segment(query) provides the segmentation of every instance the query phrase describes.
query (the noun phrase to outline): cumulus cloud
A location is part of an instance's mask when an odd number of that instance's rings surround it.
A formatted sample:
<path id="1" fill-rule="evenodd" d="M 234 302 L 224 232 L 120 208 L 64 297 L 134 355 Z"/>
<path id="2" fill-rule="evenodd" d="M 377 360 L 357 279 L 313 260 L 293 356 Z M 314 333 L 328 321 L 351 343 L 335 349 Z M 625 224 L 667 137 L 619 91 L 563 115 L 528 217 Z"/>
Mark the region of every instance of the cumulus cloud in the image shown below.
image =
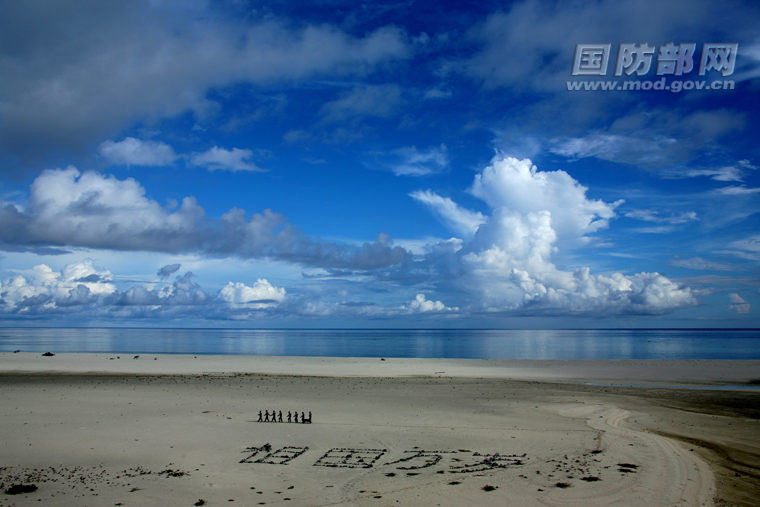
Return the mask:
<path id="1" fill-rule="evenodd" d="M 458 311 L 457 307 L 451 308 L 447 307 L 440 301 L 433 301 L 427 300 L 424 294 L 417 294 L 414 300 L 401 307 L 404 311 L 412 313 L 424 313 L 428 312 L 432 313 L 436 312 L 453 311 Z"/>
<path id="2" fill-rule="evenodd" d="M 251 287 L 239 282 L 236 283 L 230 282 L 220 290 L 219 297 L 230 305 L 239 308 L 246 308 L 259 309 L 275 306 L 285 300 L 286 294 L 285 289 L 272 286 L 266 279 L 258 279 Z"/>
<path id="3" fill-rule="evenodd" d="M 552 261 L 559 249 L 582 245 L 586 237 L 609 225 L 616 205 L 586 198 L 586 189 L 564 171 L 541 172 L 528 160 L 517 160 L 499 154 L 477 175 L 470 191 L 490 206 L 490 215 L 470 211 L 430 190 L 412 194 L 463 236 L 435 243 L 416 256 L 399 247 L 385 233 L 359 247 L 333 243 L 305 236 L 281 215 L 270 210 L 250 216 L 235 207 L 217 220 L 206 218 L 202 208 L 190 198 L 172 213 L 146 197 L 138 182 L 69 169 L 44 172 L 33 184 L 28 204 L 24 210 L 11 205 L 0 208 L 0 240 L 13 246 L 59 246 L 197 253 L 209 256 L 261 257 L 324 269 L 330 278 L 357 278 L 377 284 L 387 283 L 421 287 L 414 301 L 385 306 L 324 301 L 304 294 L 288 297 L 284 288 L 275 287 L 263 278 L 250 285 L 232 280 L 215 294 L 203 291 L 189 271 L 170 284 L 136 285 L 122 292 L 114 286 L 111 274 L 85 261 L 68 265 L 59 274 L 44 266 L 36 267 L 31 280 L 18 276 L 2 282 L 2 310 L 8 315 L 50 314 L 68 309 L 95 315 L 176 318 L 191 314 L 200 319 L 251 318 L 256 315 L 289 315 L 307 318 L 342 317 L 381 318 L 442 314 L 457 318 L 463 314 L 504 315 L 567 315 L 601 317 L 619 315 L 658 315 L 696 304 L 697 293 L 657 273 L 592 273 L 587 266 L 572 270 L 559 269 Z M 466 306 L 448 307 L 437 297 L 429 299 L 420 291 L 432 288 L 467 302 Z M 756 256 L 756 237 L 730 246 Z M 179 264 L 160 267 L 156 274 L 163 279 L 179 271 Z"/>
<path id="4" fill-rule="evenodd" d="M 750 309 L 750 304 L 737 294 L 732 292 L 729 297 L 732 304 L 729 307 L 730 310 L 735 312 L 739 314 L 744 314 L 749 313 Z"/>
<path id="5" fill-rule="evenodd" d="M 69 246 L 100 249 L 178 253 L 194 252 L 211 256 L 230 255 L 246 258 L 271 258 L 316 267 L 343 269 L 375 269 L 400 263 L 408 258 L 408 251 L 394 245 L 388 234 L 380 233 L 374 241 L 357 246 L 328 242 L 306 236 L 280 214 L 269 210 L 248 217 L 243 209 L 233 208 L 219 219 L 206 218 L 204 210 L 193 197 L 185 197 L 177 210 L 169 211 L 145 196 L 145 189 L 132 178 L 123 180 L 92 172 L 80 173 L 74 166 L 63 170 L 46 170 L 33 182 L 27 207 L 22 211 L 12 204 L 1 204 L 0 209 L 0 248 L 11 249 Z"/>
<path id="6" fill-rule="evenodd" d="M 177 158 L 171 146 L 162 142 L 148 141 L 143 141 L 130 137 L 126 137 L 123 141 L 117 142 L 107 140 L 100 144 L 99 149 L 100 154 L 114 164 L 132 166 L 164 166 L 172 164 Z"/>
<path id="7" fill-rule="evenodd" d="M 104 307 L 109 304 L 132 307 L 153 307 L 158 308 L 162 307 L 195 306 L 207 305 L 213 303 L 213 297 L 202 290 L 200 286 L 192 281 L 193 273 L 188 271 L 185 275 L 177 276 L 172 284 L 164 286 L 159 289 L 150 289 L 144 286 L 137 285 L 122 293 L 117 294 L 108 301 L 103 302 Z"/>
<path id="8" fill-rule="evenodd" d="M 492 159 L 491 163 L 476 176 L 470 192 L 485 201 L 494 209 L 505 208 L 524 214 L 548 211 L 551 216 L 552 229 L 556 232 L 558 241 L 564 246 L 589 243 L 586 235 L 607 227 L 610 219 L 615 217 L 615 208 L 624 202 L 606 203 L 600 200 L 588 199 L 586 195 L 587 189 L 563 170 L 540 171 L 528 159 L 520 160 L 500 154 Z"/>
<path id="9" fill-rule="evenodd" d="M 518 314 L 587 315 L 603 316 L 627 314 L 660 314 L 696 304 L 696 293 L 657 273 L 639 273 L 631 276 L 618 273 L 592 275 L 589 268 L 580 268 L 573 271 L 561 271 L 551 261 L 564 234 L 566 245 L 582 244 L 585 236 L 607 226 L 617 205 L 586 199 L 585 188 L 563 171 L 541 172 L 528 160 L 518 160 L 499 154 L 475 178 L 471 193 L 487 201 L 493 212 L 479 224 L 471 240 L 440 243 L 430 250 L 423 263 L 432 280 L 449 289 L 453 287 L 473 297 L 475 303 L 467 310 L 491 313 Z M 454 209 L 453 204 L 438 199 L 438 209 Z M 430 197 L 431 203 L 436 201 L 431 195 L 420 193 L 418 197 Z"/>
<path id="10" fill-rule="evenodd" d="M 230 151 L 216 146 L 203 153 L 193 155 L 190 161 L 191 165 L 205 167 L 211 171 L 218 170 L 228 170 L 234 172 L 242 171 L 259 172 L 265 171 L 249 160 L 254 156 L 252 150 L 234 148 Z"/>
<path id="11" fill-rule="evenodd" d="M 1 31 L 12 44 L 2 44 L 0 58 L 0 119 L 0 149 L 18 156 L 30 156 L 43 145 L 53 149 L 76 150 L 107 135 L 114 135 L 133 121 L 170 117 L 191 109 L 202 117 L 213 105 L 207 95 L 209 89 L 240 83 L 265 84 L 294 81 L 317 76 L 362 76 L 391 61 L 405 59 L 411 55 L 405 33 L 393 27 L 381 27 L 358 38 L 328 24 L 295 26 L 275 17 L 252 18 L 245 24 L 213 2 L 107 2 L 94 9 L 90 5 L 50 0 L 42 0 L 34 9 L 12 2 L 3 8 Z"/>
<path id="12" fill-rule="evenodd" d="M 275 309 L 286 300 L 285 289 L 274 286 L 264 279 L 258 279 L 251 287 L 239 282 L 230 282 L 215 294 L 206 293 L 193 279 L 193 273 L 189 272 L 175 278 L 174 282 L 153 287 L 135 285 L 124 291 L 117 290 L 110 272 L 96 267 L 90 258 L 68 264 L 59 272 L 55 272 L 45 264 L 37 266 L 24 276 L 19 275 L 0 281 L 0 314 L 7 318 L 44 317 L 76 314 L 85 317 L 126 318 L 188 316 L 197 319 L 235 319 L 255 317 L 260 311 Z"/>
<path id="13" fill-rule="evenodd" d="M 108 271 L 97 268 L 91 258 L 67 264 L 60 272 L 55 272 L 45 264 L 37 265 L 29 275 L 29 280 L 21 274 L 0 282 L 0 295 L 2 303 L 0 309 L 4 312 L 34 314 L 61 307 L 71 307 L 91 304 L 98 299 L 116 293 L 116 288 L 112 282 L 112 274 Z"/>

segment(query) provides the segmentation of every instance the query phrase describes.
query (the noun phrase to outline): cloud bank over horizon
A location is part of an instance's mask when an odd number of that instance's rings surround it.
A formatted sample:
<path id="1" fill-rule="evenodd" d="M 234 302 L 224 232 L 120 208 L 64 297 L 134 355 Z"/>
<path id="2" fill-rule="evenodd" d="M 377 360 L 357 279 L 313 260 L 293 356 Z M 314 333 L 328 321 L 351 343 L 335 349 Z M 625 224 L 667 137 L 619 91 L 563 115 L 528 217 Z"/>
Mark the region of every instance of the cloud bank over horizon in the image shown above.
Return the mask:
<path id="1" fill-rule="evenodd" d="M 249 217 L 236 207 L 216 219 L 209 218 L 193 197 L 186 197 L 178 210 L 167 210 L 145 196 L 145 190 L 133 179 L 121 180 L 91 172 L 81 173 L 73 167 L 46 171 L 33 182 L 26 210 L 7 203 L 0 213 L 2 246 L 128 250 L 263 258 L 299 264 L 304 267 L 327 269 L 334 277 L 355 276 L 378 280 L 399 280 L 417 275 L 416 286 L 436 286 L 468 302 L 464 307 L 451 307 L 440 301 L 427 300 L 423 293 L 401 306 L 354 305 L 357 315 L 438 312 L 532 315 L 551 314 L 594 316 L 627 315 L 658 315 L 697 304 L 696 293 L 657 273 L 620 274 L 592 274 L 587 266 L 564 272 L 551 263 L 561 241 L 569 248 L 587 245 L 592 234 L 609 227 L 619 203 L 587 199 L 585 188 L 563 171 L 541 171 L 529 160 L 519 160 L 499 153 L 475 176 L 470 192 L 490 206 L 490 216 L 466 209 L 430 191 L 411 193 L 411 197 L 423 203 L 462 237 L 427 245 L 428 254 L 415 256 L 384 234 L 361 247 L 321 241 L 304 235 L 281 215 L 270 210 Z M 115 289 L 110 271 L 98 271 L 90 259 L 65 265 L 59 276 L 44 264 L 36 267 L 30 279 L 18 276 L 2 282 L 3 308 L 8 315 L 39 315 L 69 307 L 141 307 L 151 315 L 189 305 L 208 306 L 215 318 L 240 319 L 243 311 L 247 317 L 281 312 L 286 315 L 318 314 L 328 318 L 339 308 L 312 300 L 286 303 L 286 288 L 276 288 L 260 277 L 253 285 L 231 280 L 213 296 L 191 281 L 192 271 L 157 290 L 138 284 L 123 292 Z M 157 272 L 161 281 L 180 270 L 180 264 L 162 266 Z M 342 315 L 352 311 L 341 307 Z"/>

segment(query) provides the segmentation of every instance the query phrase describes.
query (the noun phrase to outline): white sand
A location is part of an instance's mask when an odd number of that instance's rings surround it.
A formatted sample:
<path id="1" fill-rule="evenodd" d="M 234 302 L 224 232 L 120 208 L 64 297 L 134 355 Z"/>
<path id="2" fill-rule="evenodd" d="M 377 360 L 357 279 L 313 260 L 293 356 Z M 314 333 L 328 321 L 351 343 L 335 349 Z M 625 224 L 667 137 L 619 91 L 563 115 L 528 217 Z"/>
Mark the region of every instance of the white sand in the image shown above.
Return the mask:
<path id="1" fill-rule="evenodd" d="M 703 419 L 693 413 L 665 407 L 620 390 L 581 385 L 577 382 L 736 383 L 758 377 L 758 362 L 598 361 L 493 361 L 370 359 L 149 355 L 59 354 L 52 356 L 0 353 L 0 477 L 4 490 L 13 484 L 34 483 L 40 488 L 31 494 L 0 495 L 0 507 L 33 505 L 70 506 L 191 506 L 203 498 L 207 505 L 370 506 L 631 506 L 660 507 L 712 505 L 717 490 L 712 467 L 688 445 L 646 430 L 645 425 L 662 433 L 697 423 L 710 433 L 734 423 L 744 449 L 757 449 L 759 433 L 752 424 L 731 417 Z M 258 410 L 312 411 L 314 424 L 258 423 Z M 175 478 L 164 470 L 186 473 Z"/>

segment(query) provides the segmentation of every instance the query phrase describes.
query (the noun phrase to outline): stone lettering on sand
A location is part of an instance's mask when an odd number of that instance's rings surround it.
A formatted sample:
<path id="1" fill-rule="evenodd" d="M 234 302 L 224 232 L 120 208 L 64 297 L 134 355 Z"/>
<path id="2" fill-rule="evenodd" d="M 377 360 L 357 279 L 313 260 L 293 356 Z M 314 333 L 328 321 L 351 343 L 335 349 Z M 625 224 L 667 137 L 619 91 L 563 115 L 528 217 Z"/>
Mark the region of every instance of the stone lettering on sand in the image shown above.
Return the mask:
<path id="1" fill-rule="evenodd" d="M 435 451 L 413 450 L 411 451 L 404 451 L 405 454 L 411 454 L 411 455 L 393 462 L 385 463 L 387 465 L 402 464 L 394 468 L 400 470 L 410 470 L 426 468 L 430 467 L 438 463 L 442 458 L 442 454 L 452 451 Z"/>
<path id="2" fill-rule="evenodd" d="M 247 448 L 242 452 L 250 454 L 239 463 L 259 463 L 285 465 L 308 450 L 307 446 L 302 447 L 298 446 L 286 446 L 272 452 L 272 446 L 268 443 L 261 447 L 251 447 Z M 253 459 L 260 455 L 264 455 L 258 459 Z"/>
<path id="3" fill-rule="evenodd" d="M 510 466 L 516 466 L 523 465 L 526 458 L 526 454 L 520 455 L 503 455 L 498 453 L 481 455 L 475 451 L 473 458 L 474 463 L 469 463 L 458 466 L 450 466 L 450 473 L 468 473 L 477 472 L 501 468 L 506 468 Z"/>
<path id="4" fill-rule="evenodd" d="M 332 448 L 319 459 L 313 466 L 337 467 L 348 468 L 371 468 L 375 462 L 388 451 L 385 449 L 368 449 L 346 448 Z"/>

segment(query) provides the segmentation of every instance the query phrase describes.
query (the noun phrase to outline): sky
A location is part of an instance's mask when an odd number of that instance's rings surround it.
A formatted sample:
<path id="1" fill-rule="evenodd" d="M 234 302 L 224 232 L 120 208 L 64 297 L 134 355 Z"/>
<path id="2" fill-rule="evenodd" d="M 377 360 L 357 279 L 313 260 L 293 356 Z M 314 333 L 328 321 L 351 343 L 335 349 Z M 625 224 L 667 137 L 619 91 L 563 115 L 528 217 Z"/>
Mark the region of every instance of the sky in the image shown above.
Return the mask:
<path id="1" fill-rule="evenodd" d="M 0 326 L 105 326 L 291 328 L 531 328 L 760 327 L 760 4 L 754 1 L 650 0 L 420 2 L 132 0 L 128 1 L 0 0 Z"/>

